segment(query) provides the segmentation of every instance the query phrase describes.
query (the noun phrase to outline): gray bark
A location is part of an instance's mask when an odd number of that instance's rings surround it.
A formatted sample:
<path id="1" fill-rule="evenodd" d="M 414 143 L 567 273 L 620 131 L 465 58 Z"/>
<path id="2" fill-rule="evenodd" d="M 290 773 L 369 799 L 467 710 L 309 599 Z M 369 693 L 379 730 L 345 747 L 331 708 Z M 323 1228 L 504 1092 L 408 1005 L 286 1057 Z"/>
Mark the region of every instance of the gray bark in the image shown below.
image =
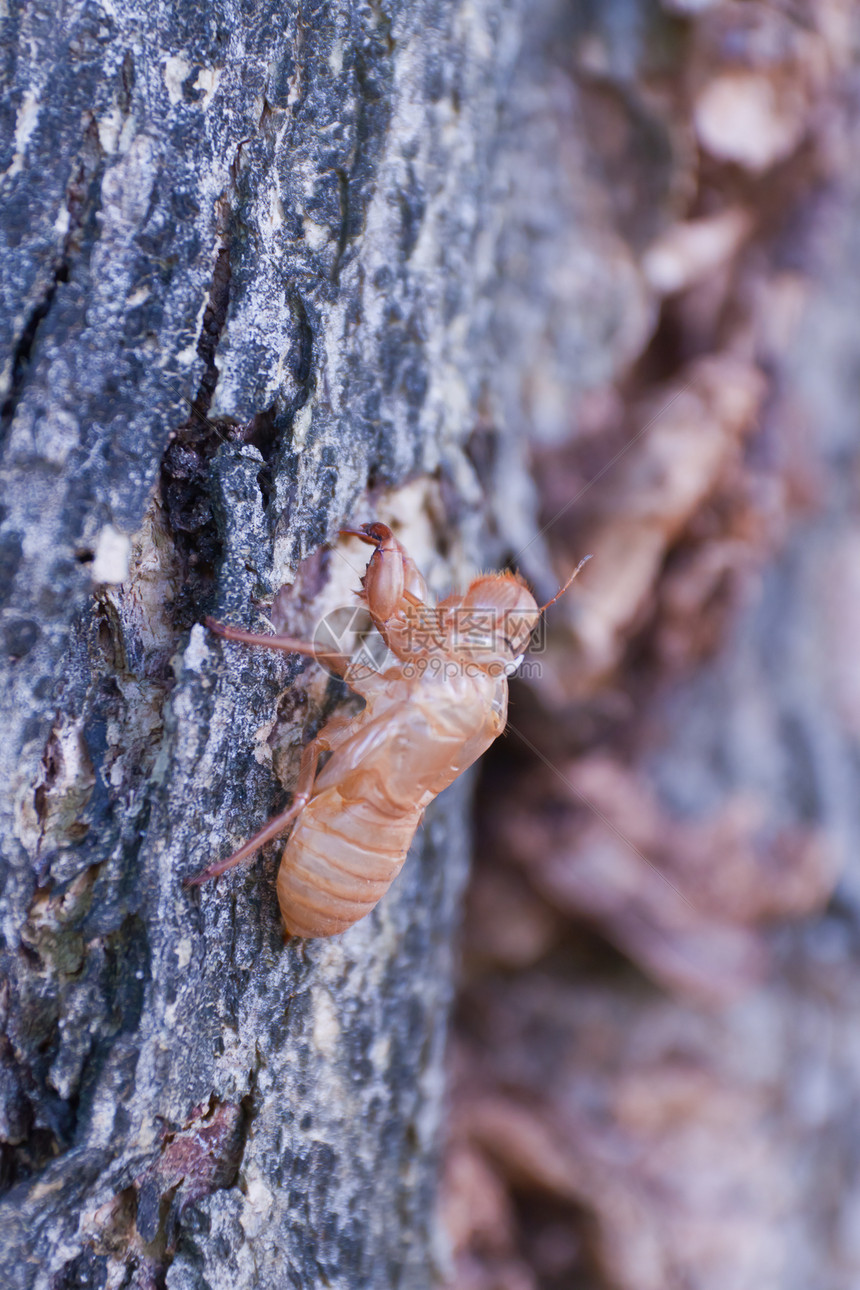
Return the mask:
<path id="1" fill-rule="evenodd" d="M 6 1283 L 17 1287 L 428 1286 L 438 1273 L 433 1197 L 454 927 L 466 860 L 462 786 L 431 811 L 402 877 L 376 913 L 340 939 L 282 949 L 273 885 L 275 854 L 195 895 L 181 881 L 232 848 L 285 800 L 275 767 L 320 715 L 323 693 L 292 688 L 303 666 L 212 642 L 198 624 L 205 613 L 258 624 L 251 602 L 269 599 L 356 509 L 428 510 L 395 489 L 410 479 L 427 483 L 439 543 L 414 552 L 441 580 L 479 559 L 497 561 L 532 536 L 530 497 L 516 447 L 529 373 L 540 372 L 545 430 L 576 380 L 605 376 L 647 321 L 620 260 L 589 258 L 572 166 L 553 167 L 561 144 L 541 116 L 547 96 L 516 5 L 440 3 L 306 7 L 276 0 L 198 6 L 13 3 L 3 28 L 2 457 L 0 588 L 3 664 L 0 830 L 3 872 L 2 1200 L 0 1238 Z M 306 619 L 331 567 L 323 562 L 304 586 Z M 562 300 L 570 307 L 561 352 L 547 319 Z"/>

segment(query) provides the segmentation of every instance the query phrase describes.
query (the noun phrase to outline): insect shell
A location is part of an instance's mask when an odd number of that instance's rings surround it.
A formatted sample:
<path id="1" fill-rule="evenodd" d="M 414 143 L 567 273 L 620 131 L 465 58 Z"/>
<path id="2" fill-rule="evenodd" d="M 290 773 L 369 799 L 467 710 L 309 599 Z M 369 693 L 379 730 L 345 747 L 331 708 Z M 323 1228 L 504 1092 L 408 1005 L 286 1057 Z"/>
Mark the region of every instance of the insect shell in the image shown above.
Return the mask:
<path id="1" fill-rule="evenodd" d="M 278 901 L 287 933 L 301 938 L 326 937 L 346 930 L 373 909 L 398 875 L 427 805 L 477 759 L 504 730 L 507 718 L 508 676 L 516 669 L 542 611 L 520 577 L 503 572 L 475 578 L 463 595 L 451 595 L 433 607 L 421 572 L 387 525 L 378 522 L 343 531 L 374 547 L 358 594 L 396 662 L 380 673 L 352 662 L 348 656 L 285 636 L 260 635 L 207 619 L 208 629 L 231 641 L 313 657 L 338 674 L 366 701 L 358 716 L 335 715 L 304 749 L 293 803 L 228 858 L 214 864 L 189 881 L 194 885 L 213 878 L 252 856 L 263 845 L 293 827 L 281 859 L 277 882 Z M 322 770 L 317 769 L 323 752 L 331 755 Z"/>

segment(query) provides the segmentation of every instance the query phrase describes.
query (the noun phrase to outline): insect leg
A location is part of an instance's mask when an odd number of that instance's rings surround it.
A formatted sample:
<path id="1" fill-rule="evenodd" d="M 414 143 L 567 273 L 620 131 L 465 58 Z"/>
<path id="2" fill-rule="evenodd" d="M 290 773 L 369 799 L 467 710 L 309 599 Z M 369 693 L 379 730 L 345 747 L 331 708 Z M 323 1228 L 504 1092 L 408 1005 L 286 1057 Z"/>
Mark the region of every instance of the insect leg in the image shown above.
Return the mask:
<path id="1" fill-rule="evenodd" d="M 313 658 L 341 675 L 345 672 L 350 660 L 348 656 L 336 651 L 330 651 L 320 646 L 283 635 L 271 635 L 252 632 L 236 626 L 220 623 L 208 616 L 204 621 L 207 628 L 214 633 L 229 640 L 288 653 L 296 653 Z"/>
<path id="2" fill-rule="evenodd" d="M 305 807 L 310 797 L 320 756 L 327 746 L 318 736 L 303 749 L 298 780 L 293 800 L 289 808 L 269 821 L 241 847 L 226 859 L 214 863 L 199 873 L 185 880 L 184 887 L 196 886 L 220 875 L 251 857 L 266 843 L 284 833 Z"/>

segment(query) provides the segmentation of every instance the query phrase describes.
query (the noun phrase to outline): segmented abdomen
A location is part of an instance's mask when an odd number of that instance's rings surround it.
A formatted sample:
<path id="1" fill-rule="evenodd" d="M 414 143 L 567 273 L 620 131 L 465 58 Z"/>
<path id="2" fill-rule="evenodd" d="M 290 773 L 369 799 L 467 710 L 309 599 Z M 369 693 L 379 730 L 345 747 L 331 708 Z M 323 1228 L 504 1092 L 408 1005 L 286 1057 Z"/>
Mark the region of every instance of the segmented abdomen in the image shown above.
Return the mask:
<path id="1" fill-rule="evenodd" d="M 287 932 L 300 937 L 330 936 L 343 931 L 367 914 L 386 892 L 400 870 L 423 813 L 420 809 L 391 816 L 370 801 L 345 802 L 336 789 L 328 789 L 311 800 L 300 816 L 283 852 L 277 882 L 279 905 Z"/>

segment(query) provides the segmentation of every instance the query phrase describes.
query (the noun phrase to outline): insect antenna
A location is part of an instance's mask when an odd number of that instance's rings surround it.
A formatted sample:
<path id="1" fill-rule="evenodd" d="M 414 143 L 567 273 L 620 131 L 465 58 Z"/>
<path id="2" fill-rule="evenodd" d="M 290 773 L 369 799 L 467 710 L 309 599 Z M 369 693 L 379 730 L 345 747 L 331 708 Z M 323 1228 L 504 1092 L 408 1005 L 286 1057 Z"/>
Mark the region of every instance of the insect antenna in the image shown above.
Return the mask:
<path id="1" fill-rule="evenodd" d="M 538 609 L 541 614 L 549 607 L 556 603 L 567 590 L 579 573 L 585 564 L 592 558 L 591 553 L 582 558 L 566 582 L 551 600 Z"/>

